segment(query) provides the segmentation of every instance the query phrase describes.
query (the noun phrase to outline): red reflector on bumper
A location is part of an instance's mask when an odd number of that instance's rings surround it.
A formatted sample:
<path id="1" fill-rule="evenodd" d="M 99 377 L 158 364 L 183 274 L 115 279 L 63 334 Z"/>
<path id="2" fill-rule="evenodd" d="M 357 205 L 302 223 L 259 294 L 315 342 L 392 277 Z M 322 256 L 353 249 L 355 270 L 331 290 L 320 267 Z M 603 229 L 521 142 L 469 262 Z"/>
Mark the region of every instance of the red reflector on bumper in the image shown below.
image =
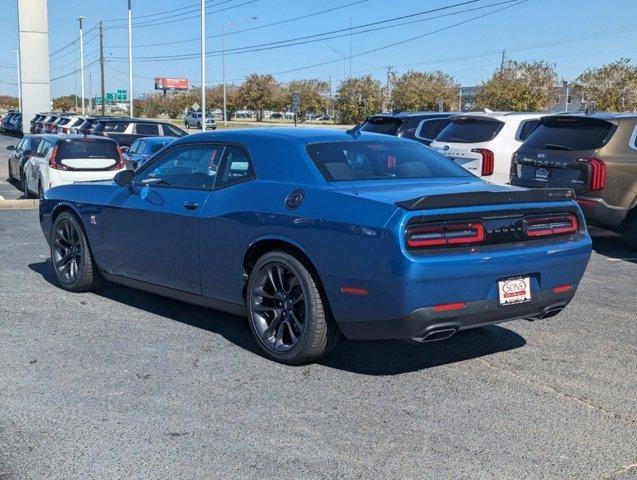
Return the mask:
<path id="1" fill-rule="evenodd" d="M 569 291 L 573 288 L 572 287 L 571 285 L 564 285 L 553 288 L 553 292 L 556 294 L 564 293 Z"/>
<path id="2" fill-rule="evenodd" d="M 341 293 L 349 295 L 367 296 L 368 294 L 368 290 L 364 288 L 348 287 L 341 287 Z"/>
<path id="3" fill-rule="evenodd" d="M 441 304 L 433 307 L 434 311 L 439 312 L 458 310 L 462 309 L 466 306 L 464 302 L 457 302 L 455 303 Z"/>

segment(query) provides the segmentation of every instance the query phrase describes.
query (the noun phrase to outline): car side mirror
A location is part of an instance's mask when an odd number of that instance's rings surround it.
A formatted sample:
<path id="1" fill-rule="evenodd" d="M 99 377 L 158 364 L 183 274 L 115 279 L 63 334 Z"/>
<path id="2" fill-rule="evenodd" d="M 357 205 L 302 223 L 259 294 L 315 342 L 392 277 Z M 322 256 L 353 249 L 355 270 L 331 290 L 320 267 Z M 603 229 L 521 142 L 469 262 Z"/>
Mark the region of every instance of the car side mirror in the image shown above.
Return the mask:
<path id="1" fill-rule="evenodd" d="M 16 149 L 17 148 L 13 145 L 10 145 L 6 147 L 7 150 L 12 151 Z"/>
<path id="2" fill-rule="evenodd" d="M 139 162 L 134 160 L 128 159 L 127 159 L 125 163 L 126 165 L 126 169 L 133 171 L 134 171 L 138 168 L 139 164 Z"/>
<path id="3" fill-rule="evenodd" d="M 129 148 L 128 146 L 120 146 L 120 149 L 122 153 L 124 153 L 128 152 Z"/>
<path id="4" fill-rule="evenodd" d="M 125 187 L 131 186 L 133 184 L 134 176 L 134 170 L 124 169 L 114 176 L 114 181 L 118 186 Z"/>

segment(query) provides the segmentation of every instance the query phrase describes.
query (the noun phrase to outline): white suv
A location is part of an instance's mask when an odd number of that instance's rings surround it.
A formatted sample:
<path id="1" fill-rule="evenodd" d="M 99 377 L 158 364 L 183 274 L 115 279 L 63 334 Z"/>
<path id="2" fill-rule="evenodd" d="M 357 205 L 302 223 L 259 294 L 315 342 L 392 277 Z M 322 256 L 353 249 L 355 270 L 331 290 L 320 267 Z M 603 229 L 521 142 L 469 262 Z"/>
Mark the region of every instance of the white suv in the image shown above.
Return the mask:
<path id="1" fill-rule="evenodd" d="M 504 184 L 509 183 L 511 159 L 513 154 L 530 134 L 538 126 L 540 118 L 549 113 L 521 113 L 501 112 L 475 113 L 471 113 L 455 115 L 449 118 L 449 123 L 436 137 L 429 147 L 446 156 L 475 175 L 497 184 Z"/>
<path id="2" fill-rule="evenodd" d="M 184 117 L 184 124 L 187 130 L 191 127 L 201 128 L 202 113 L 198 112 L 192 112 Z M 206 127 L 213 130 L 217 128 L 216 122 L 214 116 L 210 114 L 206 114 Z"/>

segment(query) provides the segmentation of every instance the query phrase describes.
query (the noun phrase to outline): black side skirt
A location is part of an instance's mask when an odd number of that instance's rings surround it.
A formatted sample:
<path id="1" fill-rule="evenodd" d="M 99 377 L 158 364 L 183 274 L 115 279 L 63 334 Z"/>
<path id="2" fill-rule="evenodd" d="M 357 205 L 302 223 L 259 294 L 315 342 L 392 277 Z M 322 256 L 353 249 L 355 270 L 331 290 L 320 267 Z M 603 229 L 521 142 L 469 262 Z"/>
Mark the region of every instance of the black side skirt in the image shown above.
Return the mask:
<path id="1" fill-rule="evenodd" d="M 244 305 L 206 297 L 188 292 L 170 288 L 125 277 L 101 271 L 99 272 L 109 281 L 133 288 L 196 305 L 217 310 L 236 315 L 242 316 L 246 316 L 246 309 Z"/>

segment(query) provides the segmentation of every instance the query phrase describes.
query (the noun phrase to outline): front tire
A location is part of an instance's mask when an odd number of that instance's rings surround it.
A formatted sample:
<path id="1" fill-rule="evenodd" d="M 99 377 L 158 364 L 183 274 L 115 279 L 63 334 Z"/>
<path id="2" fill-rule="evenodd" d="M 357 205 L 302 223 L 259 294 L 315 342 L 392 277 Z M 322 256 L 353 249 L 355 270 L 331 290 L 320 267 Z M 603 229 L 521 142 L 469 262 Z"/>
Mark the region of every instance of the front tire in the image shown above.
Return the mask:
<path id="1" fill-rule="evenodd" d="M 257 261 L 250 275 L 246 297 L 250 329 L 260 349 L 270 358 L 283 363 L 295 365 L 313 362 L 328 354 L 335 345 L 340 335 L 338 328 L 330 316 L 328 307 L 321 294 L 318 281 L 304 263 L 292 255 L 284 251 L 274 251 L 265 254 Z"/>
<path id="2" fill-rule="evenodd" d="M 625 229 L 623 233 L 625 241 L 634 249 L 637 249 L 637 210 L 633 209 L 626 220 L 626 225 Z"/>
<path id="3" fill-rule="evenodd" d="M 56 219 L 51 230 L 51 260 L 58 285 L 63 289 L 74 292 L 81 292 L 93 290 L 99 284 L 99 273 L 94 262 L 84 231 L 76 217 L 69 212 L 62 212 Z"/>

